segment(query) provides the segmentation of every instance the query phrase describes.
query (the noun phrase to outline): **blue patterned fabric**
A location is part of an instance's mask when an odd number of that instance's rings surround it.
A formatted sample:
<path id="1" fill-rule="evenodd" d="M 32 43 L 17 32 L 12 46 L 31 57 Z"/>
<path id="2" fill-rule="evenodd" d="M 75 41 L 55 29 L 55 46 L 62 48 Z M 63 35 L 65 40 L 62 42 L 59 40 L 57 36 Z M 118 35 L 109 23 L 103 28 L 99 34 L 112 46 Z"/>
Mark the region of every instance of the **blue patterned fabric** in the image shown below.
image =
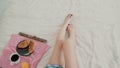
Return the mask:
<path id="1" fill-rule="evenodd" d="M 44 68 L 64 68 L 62 66 L 54 64 L 49 64 L 51 65 L 48 65 Z"/>

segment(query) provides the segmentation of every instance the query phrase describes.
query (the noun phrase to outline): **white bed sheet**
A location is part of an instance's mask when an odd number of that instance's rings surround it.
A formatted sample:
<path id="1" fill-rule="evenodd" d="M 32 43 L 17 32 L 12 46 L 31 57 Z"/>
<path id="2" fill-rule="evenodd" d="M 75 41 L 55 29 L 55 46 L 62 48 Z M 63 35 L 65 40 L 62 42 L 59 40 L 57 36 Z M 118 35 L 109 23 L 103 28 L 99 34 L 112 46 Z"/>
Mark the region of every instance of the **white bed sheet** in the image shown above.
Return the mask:
<path id="1" fill-rule="evenodd" d="M 11 34 L 15 34 L 19 32 L 23 32 L 47 39 L 48 40 L 48 44 L 52 47 L 43 58 L 40 63 L 39 62 L 38 68 L 42 68 L 46 65 L 49 58 L 55 42 L 55 38 L 59 29 L 60 29 L 61 25 L 63 22 L 64 18 L 67 14 L 72 13 L 74 14 L 74 18 L 72 22 L 71 22 L 74 26 L 75 30 L 75 34 L 77 42 L 77 46 L 76 50 L 80 68 L 120 68 L 120 18 L 120 0 L 1 0 L 0 3 L 0 30 L 0 53 L 6 44 L 9 39 Z"/>

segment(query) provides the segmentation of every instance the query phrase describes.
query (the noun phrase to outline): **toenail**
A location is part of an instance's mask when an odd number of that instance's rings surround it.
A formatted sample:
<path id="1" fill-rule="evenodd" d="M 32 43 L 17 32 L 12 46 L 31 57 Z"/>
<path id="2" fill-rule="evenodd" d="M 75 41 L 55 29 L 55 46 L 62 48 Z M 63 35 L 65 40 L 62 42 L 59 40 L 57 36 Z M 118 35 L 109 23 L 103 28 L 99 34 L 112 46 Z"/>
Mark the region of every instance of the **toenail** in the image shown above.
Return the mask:
<path id="1" fill-rule="evenodd" d="M 70 25 L 69 23 L 68 25 Z"/>
<path id="2" fill-rule="evenodd" d="M 73 16 L 73 14 L 70 14 L 70 16 Z"/>

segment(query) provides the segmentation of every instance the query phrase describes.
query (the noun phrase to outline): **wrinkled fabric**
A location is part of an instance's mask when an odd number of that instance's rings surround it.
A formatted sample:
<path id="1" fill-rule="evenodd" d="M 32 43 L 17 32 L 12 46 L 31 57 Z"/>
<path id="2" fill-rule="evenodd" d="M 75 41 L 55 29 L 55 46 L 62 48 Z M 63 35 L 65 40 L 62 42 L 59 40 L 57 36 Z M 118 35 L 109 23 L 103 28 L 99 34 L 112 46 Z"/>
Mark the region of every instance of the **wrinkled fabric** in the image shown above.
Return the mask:
<path id="1" fill-rule="evenodd" d="M 35 42 L 35 49 L 33 53 L 29 56 L 25 57 L 27 56 L 20 56 L 20 62 L 16 64 L 12 65 L 9 63 L 11 63 L 10 59 L 10 55 L 13 53 L 18 53 L 16 51 L 16 47 L 19 42 L 26 39 L 29 39 L 18 35 L 12 35 L 11 38 L 6 46 L 3 50 L 2 55 L 0 59 L 0 67 L 7 68 L 21 68 L 21 63 L 24 62 L 28 62 L 30 66 L 30 68 L 36 68 L 37 65 L 40 61 L 45 53 L 48 51 L 49 47 L 48 45 L 41 42 L 37 41 L 30 39 Z"/>
<path id="2" fill-rule="evenodd" d="M 3 48 L 9 37 L 12 33 L 17 33 L 18 31 L 22 32 L 26 32 L 34 35 L 42 37 L 47 39 L 52 48 L 50 49 L 48 54 L 44 57 L 38 65 L 37 68 L 44 68 L 48 62 L 54 47 L 56 36 L 57 35 L 59 30 L 62 26 L 64 19 L 67 14 L 71 13 L 73 14 L 73 18 L 71 22 L 75 31 L 75 36 L 77 44 L 77 48 L 76 48 L 78 60 L 79 68 L 120 68 L 120 0 L 0 0 L 0 7 L 3 9 L 0 9 L 1 13 L 0 13 L 2 17 L 0 17 L 0 56 L 3 49 Z M 6 3 L 1 6 L 1 1 L 5 1 Z"/>

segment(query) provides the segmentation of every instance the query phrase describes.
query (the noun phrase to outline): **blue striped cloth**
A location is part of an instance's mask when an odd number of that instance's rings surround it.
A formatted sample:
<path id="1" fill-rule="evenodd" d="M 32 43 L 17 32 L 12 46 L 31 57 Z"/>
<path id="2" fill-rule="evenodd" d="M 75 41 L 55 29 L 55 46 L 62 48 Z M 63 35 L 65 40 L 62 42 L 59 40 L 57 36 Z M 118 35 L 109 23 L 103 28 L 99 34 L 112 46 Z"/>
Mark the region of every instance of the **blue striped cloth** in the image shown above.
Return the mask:
<path id="1" fill-rule="evenodd" d="M 54 64 L 49 64 L 51 65 L 48 65 L 44 68 L 64 68 L 62 66 Z"/>

